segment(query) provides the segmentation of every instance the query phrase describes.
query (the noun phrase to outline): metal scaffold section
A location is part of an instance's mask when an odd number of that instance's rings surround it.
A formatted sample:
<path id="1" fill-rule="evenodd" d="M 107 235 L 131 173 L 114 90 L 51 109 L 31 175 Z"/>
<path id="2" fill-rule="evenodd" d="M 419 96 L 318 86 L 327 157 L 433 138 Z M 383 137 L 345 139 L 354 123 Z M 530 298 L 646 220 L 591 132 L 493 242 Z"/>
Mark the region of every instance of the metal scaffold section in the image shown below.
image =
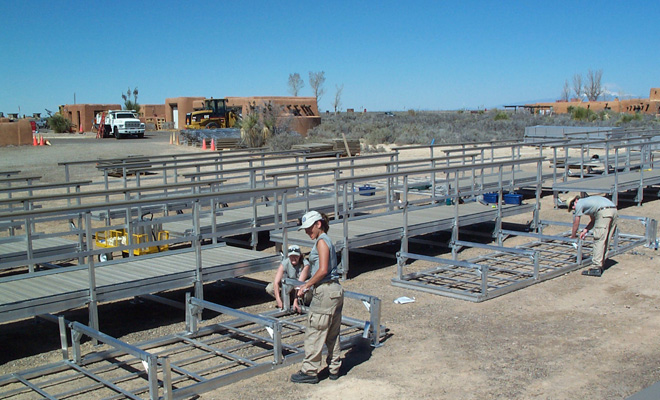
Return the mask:
<path id="1" fill-rule="evenodd" d="M 636 191 L 635 202 L 640 206 L 643 200 L 644 189 L 660 184 L 660 166 L 657 160 L 659 154 L 660 140 L 650 137 L 641 138 L 629 138 L 625 140 L 606 141 L 602 150 L 601 155 L 595 154 L 585 160 L 584 154 L 589 155 L 590 148 L 602 142 L 582 142 L 564 146 L 565 152 L 564 158 L 558 157 L 555 150 L 555 156 L 552 163 L 556 169 L 559 164 L 564 170 L 563 181 L 555 181 L 552 187 L 555 206 L 559 204 L 559 192 L 605 193 L 611 196 L 614 203 L 618 204 L 619 194 L 628 191 Z M 568 153 L 571 148 L 579 149 L 581 157 L 573 161 L 569 160 Z M 569 171 L 571 167 L 579 168 L 579 179 L 569 180 Z"/>
<path id="2" fill-rule="evenodd" d="M 279 310 L 263 314 L 252 314 L 188 296 L 186 300 L 186 331 L 133 345 L 124 342 L 77 322 L 66 323 L 63 318 L 59 319 L 63 358 L 60 362 L 0 377 L 0 398 L 7 399 L 39 396 L 51 399 L 125 398 L 138 399 L 175 399 L 190 398 L 225 385 L 301 361 L 304 356 L 304 327 L 306 315 Z M 343 350 L 364 342 L 378 348 L 386 329 L 380 325 L 380 298 L 351 292 L 345 292 L 346 301 L 365 303 L 367 319 L 343 316 L 340 338 Z M 83 355 L 81 341 L 85 336 L 105 344 L 104 349 Z M 220 314 L 221 321 L 202 326 L 201 312 L 206 309 Z M 66 337 L 71 339 L 71 348 Z M 363 307 L 356 303 L 358 310 Z"/>
<path id="3" fill-rule="evenodd" d="M 349 270 L 349 251 L 368 253 L 368 246 L 399 240 L 402 252 L 407 252 L 408 242 L 413 237 L 444 231 L 452 232 L 452 238 L 457 239 L 459 227 L 492 221 L 496 223 L 494 234 L 499 232 L 503 218 L 524 213 L 532 213 L 532 225 L 536 226 L 538 219 L 538 206 L 543 178 L 541 171 L 543 157 L 531 157 L 486 163 L 472 163 L 450 166 L 445 165 L 339 178 L 335 178 L 335 191 L 342 200 L 342 205 L 331 224 L 331 229 L 342 233 L 334 237 L 336 248 L 341 251 L 343 274 L 345 279 Z M 499 200 L 512 193 L 522 187 L 535 188 L 536 195 L 532 204 L 505 204 L 502 200 L 492 204 L 484 201 L 484 195 L 491 194 Z M 357 213 L 348 206 L 353 196 L 370 183 L 384 181 L 384 187 L 367 186 L 368 190 L 367 196 L 383 195 L 383 203 L 369 207 L 361 207 Z M 287 242 L 309 247 L 314 245 L 304 232 L 276 230 L 270 233 L 271 240 L 286 247 Z M 427 194 L 413 188 L 419 184 L 419 179 L 426 179 L 430 190 Z M 522 171 L 522 166 L 526 166 L 529 171 Z"/>
<path id="4" fill-rule="evenodd" d="M 570 238 L 567 232 L 557 235 L 506 230 L 502 230 L 499 239 L 499 245 L 490 245 L 457 240 L 452 245 L 452 259 L 402 252 L 397 254 L 398 262 L 397 277 L 392 279 L 393 285 L 476 302 L 484 301 L 555 277 L 580 268 L 591 263 L 591 252 L 594 238 L 588 237 L 584 240 Z M 639 221 L 645 233 L 641 234 L 623 233 L 618 228 L 608 250 L 609 258 L 641 245 L 658 248 L 657 221 L 653 219 L 618 215 L 620 220 Z M 457 259 L 458 252 L 464 248 L 477 248 L 491 252 L 464 260 Z M 505 236 L 522 236 L 531 241 L 514 247 L 501 246 Z M 409 272 L 415 265 L 416 259 L 434 267 Z M 571 224 L 549 221 L 540 221 L 540 228 L 554 225 L 567 227 Z"/>
<path id="5" fill-rule="evenodd" d="M 204 284 L 216 280 L 233 278 L 255 272 L 277 268 L 280 257 L 218 243 L 219 232 L 200 233 L 199 222 L 203 204 L 212 201 L 251 201 L 254 197 L 271 196 L 278 202 L 272 209 L 273 214 L 282 211 L 279 220 L 286 221 L 286 194 L 296 187 L 283 185 L 277 188 L 251 189 L 179 195 L 103 203 L 73 205 L 68 207 L 42 208 L 0 214 L 0 221 L 21 222 L 25 229 L 25 234 L 15 236 L 23 246 L 21 250 L 2 245 L 0 249 L 0 269 L 17 268 L 14 273 L 0 278 L 0 323 L 87 306 L 89 310 L 91 326 L 98 329 L 99 324 L 98 303 L 118 300 L 192 286 L 198 298 L 203 298 Z M 79 246 L 68 250 L 60 249 L 56 256 L 44 253 L 38 244 L 42 238 L 35 227 L 60 221 L 59 232 L 53 232 L 53 238 L 73 237 L 72 243 Z M 145 208 L 182 202 L 192 203 L 190 212 L 148 220 L 135 220 L 129 217 L 137 210 L 137 216 Z M 156 226 L 174 218 L 191 220 L 194 228 L 188 236 L 181 238 L 171 238 L 167 235 L 155 235 Z M 111 213 L 123 211 L 126 219 L 116 225 L 93 224 L 92 213 L 100 211 Z M 54 265 L 54 258 L 76 260 L 76 265 Z M 77 221 L 71 229 L 64 222 L 69 220 Z M 25 273 L 20 273 L 25 264 L 31 266 Z M 113 253 L 122 255 L 120 259 L 113 260 Z"/>

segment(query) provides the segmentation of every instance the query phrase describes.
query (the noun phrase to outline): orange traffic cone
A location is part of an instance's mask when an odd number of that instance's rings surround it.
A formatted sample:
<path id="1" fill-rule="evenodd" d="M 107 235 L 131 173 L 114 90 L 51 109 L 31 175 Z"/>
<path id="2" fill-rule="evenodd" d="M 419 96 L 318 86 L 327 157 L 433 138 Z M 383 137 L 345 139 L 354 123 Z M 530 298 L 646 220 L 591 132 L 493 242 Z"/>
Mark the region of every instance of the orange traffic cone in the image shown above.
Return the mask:
<path id="1" fill-rule="evenodd" d="M 206 140 L 204 137 L 202 140 L 202 150 L 206 150 L 207 149 Z"/>
<path id="2" fill-rule="evenodd" d="M 40 140 L 39 145 L 41 146 L 45 145 L 45 141 L 43 137 L 43 136 L 40 135 Z"/>
<path id="3" fill-rule="evenodd" d="M 214 151 L 216 150 L 215 142 L 214 139 L 212 139 L 211 144 L 211 150 Z"/>
<path id="4" fill-rule="evenodd" d="M 35 135 L 33 135 L 33 146 L 38 146 L 37 136 Z"/>

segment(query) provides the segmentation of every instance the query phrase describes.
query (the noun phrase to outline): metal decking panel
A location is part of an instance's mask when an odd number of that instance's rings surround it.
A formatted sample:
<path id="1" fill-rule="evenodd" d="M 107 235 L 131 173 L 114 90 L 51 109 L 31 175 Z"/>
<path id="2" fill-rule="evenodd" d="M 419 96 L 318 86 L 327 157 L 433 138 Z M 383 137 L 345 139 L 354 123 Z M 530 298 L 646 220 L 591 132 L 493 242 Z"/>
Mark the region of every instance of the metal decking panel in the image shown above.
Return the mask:
<path id="1" fill-rule="evenodd" d="M 226 210 L 220 209 L 221 214 L 216 217 L 216 231 L 231 232 L 252 227 L 253 223 L 253 210 L 251 206 L 231 209 Z M 257 205 L 257 214 L 256 227 L 264 227 L 274 224 L 274 206 L 261 203 Z M 184 221 L 175 221 L 163 223 L 163 229 L 168 231 L 173 235 L 180 236 L 184 236 L 190 233 L 193 228 L 192 222 L 189 218 Z M 294 220 L 301 217 L 307 210 L 307 201 L 295 201 L 287 200 L 287 216 L 289 220 Z M 316 210 L 326 213 L 334 213 L 334 199 L 330 198 L 323 199 L 313 199 L 309 200 L 309 210 Z M 212 232 L 212 220 L 211 216 L 200 217 L 200 230 L 202 234 L 208 234 Z M 359 196 L 356 196 L 355 205 L 371 204 L 375 201 L 371 199 L 363 199 Z M 343 208 L 341 201 L 338 206 L 340 210 Z M 278 211 L 282 212 L 281 204 Z M 269 228 L 263 228 L 260 230 L 269 230 Z"/>
<path id="2" fill-rule="evenodd" d="M 598 177 L 593 177 L 586 179 L 581 179 L 569 182 L 554 183 L 553 187 L 553 191 L 596 192 L 612 193 L 614 191 L 615 173 Z M 642 177 L 642 172 L 638 171 L 632 171 L 623 173 L 617 173 L 617 186 L 619 191 L 624 191 L 632 189 L 639 188 Z M 654 169 L 650 171 L 643 171 L 643 185 L 647 186 L 660 184 L 660 169 Z"/>
<path id="3" fill-rule="evenodd" d="M 347 244 L 348 249 L 363 247 L 401 239 L 403 234 L 403 213 L 399 213 L 354 219 L 349 217 Z M 454 206 L 447 206 L 439 205 L 431 208 L 410 209 L 408 213 L 408 236 L 414 236 L 452 229 L 454 218 Z M 459 204 L 459 224 L 462 226 L 495 220 L 497 215 L 497 209 L 474 202 Z M 288 230 L 287 236 L 288 242 L 311 247 L 313 243 L 304 231 Z M 506 217 L 532 211 L 534 206 L 529 204 L 521 205 L 502 205 L 502 216 Z M 343 228 L 342 223 L 331 224 L 330 236 L 334 238 L 336 247 L 343 248 Z M 271 240 L 277 243 L 283 243 L 282 231 L 273 231 L 270 235 Z"/>
<path id="4" fill-rule="evenodd" d="M 150 256 L 143 256 L 124 259 L 97 265 L 95 270 L 98 301 L 108 301 L 173 289 L 190 286 L 194 280 L 196 260 L 193 250 L 187 249 L 184 251 L 169 251 Z M 32 274 L 0 280 L 0 323 L 46 313 L 53 313 L 86 305 L 89 300 L 89 284 L 88 269 L 77 267 L 70 269 L 65 269 Z M 260 252 L 222 245 L 214 247 L 202 246 L 202 266 L 203 282 L 234 277 L 254 272 L 276 268 L 280 261 L 280 257 L 276 255 L 266 255 Z"/>
<path id="5" fill-rule="evenodd" d="M 32 239 L 33 253 L 33 258 L 49 257 L 53 257 L 59 254 L 65 254 L 75 252 L 79 247 L 78 243 L 68 239 L 55 237 L 49 238 Z M 0 242 L 0 269 L 3 269 L 2 263 L 15 262 L 21 260 L 27 260 L 27 242 L 23 240 L 19 241 L 4 241 Z"/>

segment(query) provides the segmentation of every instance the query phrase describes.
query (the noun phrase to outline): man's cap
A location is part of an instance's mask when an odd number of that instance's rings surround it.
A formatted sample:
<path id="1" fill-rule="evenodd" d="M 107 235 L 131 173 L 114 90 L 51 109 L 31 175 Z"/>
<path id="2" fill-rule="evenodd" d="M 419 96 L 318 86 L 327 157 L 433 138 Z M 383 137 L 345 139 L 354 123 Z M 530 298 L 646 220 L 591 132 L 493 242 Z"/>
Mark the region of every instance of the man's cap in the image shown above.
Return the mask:
<path id="1" fill-rule="evenodd" d="M 287 256 L 290 256 L 295 255 L 300 256 L 302 253 L 300 247 L 296 245 L 292 245 L 288 247 L 288 252 Z"/>
<path id="2" fill-rule="evenodd" d="M 303 216 L 301 220 L 301 226 L 297 229 L 299 230 L 306 229 L 312 226 L 315 222 L 323 219 L 320 213 L 316 211 L 310 211 L 303 215 Z"/>

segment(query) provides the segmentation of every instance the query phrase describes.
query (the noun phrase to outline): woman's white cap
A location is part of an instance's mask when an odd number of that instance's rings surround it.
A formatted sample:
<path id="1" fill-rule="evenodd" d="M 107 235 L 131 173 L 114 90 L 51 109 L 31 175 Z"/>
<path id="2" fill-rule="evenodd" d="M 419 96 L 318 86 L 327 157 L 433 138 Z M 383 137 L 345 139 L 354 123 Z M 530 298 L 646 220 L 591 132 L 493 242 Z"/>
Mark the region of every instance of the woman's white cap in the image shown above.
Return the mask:
<path id="1" fill-rule="evenodd" d="M 316 211 L 310 211 L 303 215 L 303 216 L 301 220 L 301 226 L 297 229 L 299 230 L 306 229 L 312 226 L 315 222 L 323 219 L 321 215 L 321 214 Z"/>

